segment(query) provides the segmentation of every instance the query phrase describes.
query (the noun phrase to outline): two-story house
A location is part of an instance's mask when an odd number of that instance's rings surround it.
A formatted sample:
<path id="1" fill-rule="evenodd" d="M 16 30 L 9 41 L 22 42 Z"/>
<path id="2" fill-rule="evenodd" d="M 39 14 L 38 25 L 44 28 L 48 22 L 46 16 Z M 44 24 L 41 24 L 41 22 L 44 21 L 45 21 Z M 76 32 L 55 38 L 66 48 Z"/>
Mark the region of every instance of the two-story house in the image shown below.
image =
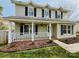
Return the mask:
<path id="1" fill-rule="evenodd" d="M 55 8 L 47 4 L 43 5 L 36 4 L 32 2 L 24 2 L 13 0 L 11 0 L 12 2 L 15 6 L 15 16 L 4 17 L 7 19 L 11 22 L 14 22 L 15 24 L 15 28 L 14 33 L 11 29 L 11 28 L 10 26 L 9 33 L 9 43 L 11 43 L 13 41 L 26 40 L 30 40 L 34 41 L 35 40 L 39 40 L 44 39 L 42 40 L 48 39 L 57 38 L 59 39 L 64 38 L 72 38 L 76 37 L 76 36 L 75 32 L 76 34 L 75 27 L 75 22 L 68 20 L 67 19 L 68 13 L 71 11 L 65 10 L 65 9 L 61 7 L 59 8 Z"/>

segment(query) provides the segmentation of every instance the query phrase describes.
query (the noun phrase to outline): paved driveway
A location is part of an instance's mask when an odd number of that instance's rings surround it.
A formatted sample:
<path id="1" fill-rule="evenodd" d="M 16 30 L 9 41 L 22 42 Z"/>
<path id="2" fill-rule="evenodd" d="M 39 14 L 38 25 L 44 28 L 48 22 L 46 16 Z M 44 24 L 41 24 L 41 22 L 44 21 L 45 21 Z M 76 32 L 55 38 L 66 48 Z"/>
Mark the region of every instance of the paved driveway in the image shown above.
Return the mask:
<path id="1" fill-rule="evenodd" d="M 65 44 L 65 43 L 58 40 L 54 40 L 54 42 L 66 50 L 72 53 L 79 52 L 79 43 L 69 44 Z"/>

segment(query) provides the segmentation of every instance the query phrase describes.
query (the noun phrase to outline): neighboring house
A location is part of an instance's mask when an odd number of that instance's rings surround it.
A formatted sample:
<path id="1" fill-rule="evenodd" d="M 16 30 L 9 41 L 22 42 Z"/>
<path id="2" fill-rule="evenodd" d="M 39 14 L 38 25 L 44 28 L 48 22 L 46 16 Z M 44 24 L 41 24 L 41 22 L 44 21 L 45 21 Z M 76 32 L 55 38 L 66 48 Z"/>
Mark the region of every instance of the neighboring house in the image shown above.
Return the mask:
<path id="1" fill-rule="evenodd" d="M 66 10 L 63 8 L 62 7 L 58 8 L 54 8 L 51 6 L 47 4 L 45 5 L 39 5 L 32 2 L 28 2 L 27 4 L 27 2 L 23 2 L 19 1 L 11 0 L 13 4 L 14 2 L 15 6 L 15 16 L 4 17 L 4 18 L 9 20 L 10 22 L 14 22 L 15 24 L 15 29 L 13 32 L 11 29 L 12 26 L 10 25 L 11 26 L 9 30 L 9 43 L 13 42 L 11 41 L 26 40 L 30 40 L 35 41 L 33 40 L 38 40 L 45 39 L 43 40 L 47 39 L 51 39 L 50 40 L 54 38 L 62 39 L 63 38 L 72 38 L 76 37 L 76 33 L 75 28 L 76 30 L 75 26 L 75 22 L 68 20 L 68 18 L 67 18 L 70 11 Z"/>
<path id="2" fill-rule="evenodd" d="M 79 21 L 77 21 L 76 24 L 76 35 L 79 36 Z"/>

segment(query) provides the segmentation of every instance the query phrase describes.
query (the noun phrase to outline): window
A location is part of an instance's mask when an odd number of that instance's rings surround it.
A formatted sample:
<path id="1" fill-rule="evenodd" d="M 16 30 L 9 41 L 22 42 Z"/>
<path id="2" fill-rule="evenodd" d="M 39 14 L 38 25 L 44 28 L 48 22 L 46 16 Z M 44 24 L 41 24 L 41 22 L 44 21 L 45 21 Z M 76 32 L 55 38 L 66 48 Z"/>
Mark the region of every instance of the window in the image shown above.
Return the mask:
<path id="1" fill-rule="evenodd" d="M 73 25 L 61 25 L 61 35 L 66 34 L 73 34 Z"/>
<path id="2" fill-rule="evenodd" d="M 29 16 L 34 16 L 34 9 L 30 7 L 29 6 L 28 15 Z"/>
<path id="3" fill-rule="evenodd" d="M 61 25 L 61 35 L 66 34 L 67 30 L 66 32 L 66 25 Z"/>
<path id="4" fill-rule="evenodd" d="M 61 18 L 61 12 L 59 11 L 57 11 L 57 18 Z"/>
<path id="5" fill-rule="evenodd" d="M 29 33 L 29 25 L 24 25 L 24 33 Z"/>
<path id="6" fill-rule="evenodd" d="M 44 10 L 44 17 L 49 17 L 49 11 L 48 10 Z"/>
<path id="7" fill-rule="evenodd" d="M 29 7 L 25 7 L 25 16 L 35 16 L 36 18 L 36 14 L 37 10 L 36 8 Z"/>
<path id="8" fill-rule="evenodd" d="M 61 18 L 61 17 L 60 13 L 58 16 L 57 14 L 57 18 Z"/>
<path id="9" fill-rule="evenodd" d="M 29 33 L 29 25 L 27 25 L 21 24 L 20 27 L 20 32 L 21 36 L 23 34 Z"/>
<path id="10" fill-rule="evenodd" d="M 55 11 L 55 18 L 59 18 L 63 19 L 63 12 L 59 11 Z"/>

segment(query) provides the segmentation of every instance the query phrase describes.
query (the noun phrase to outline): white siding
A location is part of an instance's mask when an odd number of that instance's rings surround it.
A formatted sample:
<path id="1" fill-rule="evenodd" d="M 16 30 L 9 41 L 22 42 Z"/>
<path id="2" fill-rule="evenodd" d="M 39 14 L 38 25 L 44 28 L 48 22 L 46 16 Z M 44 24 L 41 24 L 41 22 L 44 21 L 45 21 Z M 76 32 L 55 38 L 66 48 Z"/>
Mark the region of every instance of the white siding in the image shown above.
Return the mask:
<path id="1" fill-rule="evenodd" d="M 37 17 L 42 17 L 42 9 L 38 8 L 37 9 Z"/>
<path id="2" fill-rule="evenodd" d="M 51 18 L 55 19 L 55 11 L 51 11 Z"/>
<path id="3" fill-rule="evenodd" d="M 79 23 L 76 23 L 76 32 L 79 32 Z"/>
<path id="4" fill-rule="evenodd" d="M 25 6 L 23 6 L 15 5 L 15 15 L 18 16 L 25 16 Z M 37 12 L 36 16 L 40 18 L 42 17 L 42 9 L 41 8 L 37 8 L 37 10 L 36 14 Z M 51 10 L 51 18 L 54 19 L 55 19 L 55 11 Z M 68 15 L 67 17 L 68 13 L 64 13 L 63 16 L 64 19 L 67 19 L 68 17 Z M 60 11 L 56 11 L 59 13 L 56 13 L 61 15 L 61 12 Z M 31 7 L 34 8 L 34 7 L 30 5 L 27 7 Z M 60 17 L 59 19 L 61 19 Z M 45 7 L 45 9 L 46 9 L 46 8 Z"/>
<path id="5" fill-rule="evenodd" d="M 25 16 L 25 7 L 23 6 L 15 5 L 15 15 L 18 16 Z"/>

